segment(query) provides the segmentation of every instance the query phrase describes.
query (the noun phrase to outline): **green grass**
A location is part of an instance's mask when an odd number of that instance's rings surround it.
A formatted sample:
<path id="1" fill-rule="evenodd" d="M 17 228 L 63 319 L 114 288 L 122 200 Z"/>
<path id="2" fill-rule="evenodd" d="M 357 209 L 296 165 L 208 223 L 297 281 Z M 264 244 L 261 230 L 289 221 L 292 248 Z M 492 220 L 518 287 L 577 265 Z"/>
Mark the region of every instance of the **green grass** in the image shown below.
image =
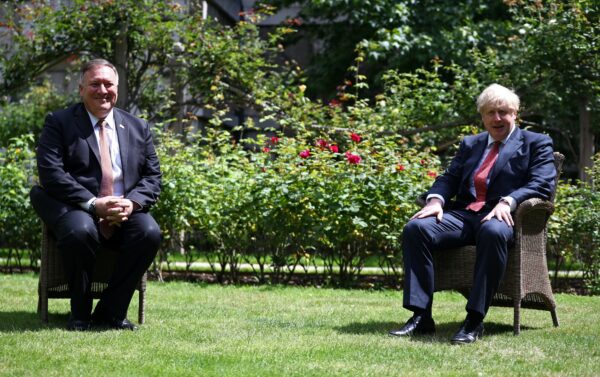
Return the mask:
<path id="1" fill-rule="evenodd" d="M 37 278 L 33 275 L 0 275 L 0 375 L 5 376 L 398 376 L 412 375 L 517 376 L 523 375 L 574 376 L 600 376 L 600 298 L 557 295 L 560 327 L 554 329 L 548 312 L 525 310 L 522 316 L 523 331 L 519 337 L 512 336 L 512 308 L 491 308 L 487 319 L 484 339 L 471 346 L 451 346 L 448 341 L 463 319 L 465 299 L 454 293 L 435 294 L 434 316 L 439 326 L 436 337 L 409 339 L 390 338 L 386 332 L 405 321 L 410 314 L 402 308 L 402 293 L 394 291 L 369 291 L 265 286 L 261 287 L 204 285 L 179 282 L 163 283 L 149 282 L 146 322 L 137 332 L 100 331 L 77 333 L 65 331 L 68 308 L 68 300 L 50 300 L 50 324 L 42 325 L 35 312 L 37 300 Z M 130 319 L 135 320 L 137 310 L 135 297 L 130 310 Z"/>

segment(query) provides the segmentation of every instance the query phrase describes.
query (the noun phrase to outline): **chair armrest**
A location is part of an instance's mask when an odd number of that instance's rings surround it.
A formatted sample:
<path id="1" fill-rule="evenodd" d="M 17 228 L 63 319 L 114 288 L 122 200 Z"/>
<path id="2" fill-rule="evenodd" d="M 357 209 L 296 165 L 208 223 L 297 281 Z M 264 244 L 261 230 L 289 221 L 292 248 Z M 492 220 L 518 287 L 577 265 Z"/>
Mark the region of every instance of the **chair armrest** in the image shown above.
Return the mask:
<path id="1" fill-rule="evenodd" d="M 515 215 L 515 227 L 519 226 L 524 223 L 525 220 L 529 220 L 532 216 L 538 218 L 542 213 L 545 217 L 544 226 L 548 218 L 554 211 L 554 204 L 550 201 L 537 198 L 531 198 L 520 203 L 516 210 Z"/>
<path id="2" fill-rule="evenodd" d="M 514 228 L 515 234 L 515 252 L 521 256 L 517 257 L 520 263 L 530 263 L 532 259 L 545 266 L 546 246 L 546 225 L 550 216 L 554 210 L 554 206 L 552 202 L 536 198 L 532 198 L 521 203 L 518 207 L 514 217 L 515 224 Z M 524 261 L 529 259 L 529 262 Z"/>

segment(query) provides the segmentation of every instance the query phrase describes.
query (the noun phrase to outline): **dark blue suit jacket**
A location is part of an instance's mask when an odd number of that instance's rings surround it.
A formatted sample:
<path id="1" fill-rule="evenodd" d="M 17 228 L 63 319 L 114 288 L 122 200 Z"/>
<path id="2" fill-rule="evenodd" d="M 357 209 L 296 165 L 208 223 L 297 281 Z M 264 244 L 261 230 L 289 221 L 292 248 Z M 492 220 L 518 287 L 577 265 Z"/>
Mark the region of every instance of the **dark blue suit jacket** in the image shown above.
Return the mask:
<path id="1" fill-rule="evenodd" d="M 556 171 L 554 161 L 552 142 L 551 138 L 546 135 L 523 130 L 516 128 L 500 151 L 497 161 L 490 174 L 485 209 L 491 209 L 497 204 L 501 197 L 509 196 L 515 199 L 517 205 L 526 200 L 533 197 L 544 199 L 549 199 L 555 188 Z M 461 143 L 457 154 L 446 171 L 438 177 L 427 194 L 437 194 L 442 196 L 447 204 L 454 200 L 448 207 L 452 209 L 464 208 L 475 199 L 474 193 L 470 192 L 472 175 L 483 155 L 488 139 L 488 133 L 484 132 L 477 135 L 465 137 Z"/>
<path id="2" fill-rule="evenodd" d="M 31 193 L 32 204 L 40 216 L 47 224 L 52 225 L 64 214 L 74 209 L 81 209 L 79 204 L 99 195 L 101 177 L 100 156 L 97 142 L 89 116 L 81 102 L 65 109 L 47 115 L 37 149 L 37 160 L 40 183 L 44 188 L 34 187 Z M 155 151 L 148 123 L 122 110 L 114 108 L 113 111 L 122 164 L 125 197 L 141 205 L 144 211 L 156 202 L 160 192 L 161 176 L 158 158 Z"/>

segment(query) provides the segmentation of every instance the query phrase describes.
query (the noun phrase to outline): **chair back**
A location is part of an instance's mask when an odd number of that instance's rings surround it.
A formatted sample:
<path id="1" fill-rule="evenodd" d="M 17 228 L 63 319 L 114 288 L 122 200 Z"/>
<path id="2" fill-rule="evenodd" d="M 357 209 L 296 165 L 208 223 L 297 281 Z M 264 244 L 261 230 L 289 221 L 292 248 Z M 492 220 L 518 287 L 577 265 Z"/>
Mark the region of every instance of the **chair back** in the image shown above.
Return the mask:
<path id="1" fill-rule="evenodd" d="M 565 156 L 559 152 L 555 152 L 553 153 L 555 161 L 554 162 L 557 174 L 556 173 L 555 182 L 555 188 L 551 195 L 550 200 L 552 202 L 554 202 L 558 186 L 559 179 L 562 172 L 562 169 L 565 158 Z"/>

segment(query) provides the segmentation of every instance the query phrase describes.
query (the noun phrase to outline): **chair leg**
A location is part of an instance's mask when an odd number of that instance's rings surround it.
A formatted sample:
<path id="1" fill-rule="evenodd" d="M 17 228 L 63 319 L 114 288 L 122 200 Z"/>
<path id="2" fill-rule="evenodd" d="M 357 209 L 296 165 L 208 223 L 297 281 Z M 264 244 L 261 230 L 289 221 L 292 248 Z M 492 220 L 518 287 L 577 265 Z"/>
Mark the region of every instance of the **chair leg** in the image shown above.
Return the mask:
<path id="1" fill-rule="evenodd" d="M 551 314 L 554 326 L 557 327 L 559 326 L 559 321 L 557 316 L 556 309 L 552 309 L 551 312 Z"/>
<path id="2" fill-rule="evenodd" d="M 138 324 L 143 324 L 145 320 L 145 289 L 141 289 L 138 294 L 139 298 L 138 320 Z"/>
<path id="3" fill-rule="evenodd" d="M 48 323 L 48 299 L 47 292 L 39 292 L 38 297 L 38 314 L 40 318 L 43 323 Z"/>
<path id="4" fill-rule="evenodd" d="M 519 299 L 515 299 L 514 302 L 514 335 L 516 336 L 520 334 L 520 312 L 521 300 Z"/>

